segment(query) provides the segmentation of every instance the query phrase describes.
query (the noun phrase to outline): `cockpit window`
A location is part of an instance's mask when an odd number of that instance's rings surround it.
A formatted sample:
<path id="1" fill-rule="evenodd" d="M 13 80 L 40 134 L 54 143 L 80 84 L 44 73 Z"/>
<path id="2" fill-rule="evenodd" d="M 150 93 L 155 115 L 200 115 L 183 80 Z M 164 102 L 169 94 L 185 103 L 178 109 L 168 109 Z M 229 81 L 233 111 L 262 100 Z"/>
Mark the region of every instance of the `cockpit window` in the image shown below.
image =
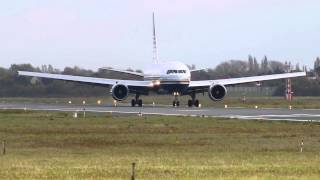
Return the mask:
<path id="1" fill-rule="evenodd" d="M 167 74 L 179 74 L 177 73 L 181 74 L 185 74 L 186 72 L 186 70 L 169 70 L 168 69 Z"/>

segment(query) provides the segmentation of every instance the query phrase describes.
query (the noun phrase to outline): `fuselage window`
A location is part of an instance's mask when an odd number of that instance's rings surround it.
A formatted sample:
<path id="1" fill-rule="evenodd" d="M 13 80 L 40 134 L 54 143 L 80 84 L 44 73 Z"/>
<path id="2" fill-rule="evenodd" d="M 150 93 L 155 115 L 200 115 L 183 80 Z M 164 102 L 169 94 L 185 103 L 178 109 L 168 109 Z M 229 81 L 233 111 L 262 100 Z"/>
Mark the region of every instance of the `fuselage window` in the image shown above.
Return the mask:
<path id="1" fill-rule="evenodd" d="M 178 74 L 176 73 L 183 74 L 184 73 L 185 75 L 186 71 L 187 70 L 169 70 L 168 69 L 167 74 Z"/>

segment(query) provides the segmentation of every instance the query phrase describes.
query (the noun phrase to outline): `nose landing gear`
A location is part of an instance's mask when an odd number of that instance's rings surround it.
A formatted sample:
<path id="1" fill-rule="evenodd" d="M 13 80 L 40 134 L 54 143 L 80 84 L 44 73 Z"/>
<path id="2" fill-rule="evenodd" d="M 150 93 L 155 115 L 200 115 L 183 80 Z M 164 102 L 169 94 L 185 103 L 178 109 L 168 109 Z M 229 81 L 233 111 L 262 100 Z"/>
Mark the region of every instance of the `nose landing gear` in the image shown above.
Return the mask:
<path id="1" fill-rule="evenodd" d="M 180 95 L 179 92 L 174 92 L 173 94 L 174 96 L 173 107 L 179 107 L 180 106 L 179 95 Z"/>

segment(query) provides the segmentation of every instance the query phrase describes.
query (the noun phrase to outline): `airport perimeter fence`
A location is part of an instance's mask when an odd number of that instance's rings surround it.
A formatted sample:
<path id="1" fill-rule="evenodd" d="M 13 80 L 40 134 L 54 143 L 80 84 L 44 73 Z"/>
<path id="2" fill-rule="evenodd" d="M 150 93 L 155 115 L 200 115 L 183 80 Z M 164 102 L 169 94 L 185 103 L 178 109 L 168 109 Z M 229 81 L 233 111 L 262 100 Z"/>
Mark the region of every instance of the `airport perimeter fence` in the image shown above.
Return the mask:
<path id="1" fill-rule="evenodd" d="M 234 97 L 247 96 L 255 96 L 259 97 L 272 96 L 275 92 L 277 88 L 278 87 L 257 87 L 259 86 L 253 87 L 240 87 L 237 86 L 233 87 L 227 87 L 228 92 L 228 96 Z"/>

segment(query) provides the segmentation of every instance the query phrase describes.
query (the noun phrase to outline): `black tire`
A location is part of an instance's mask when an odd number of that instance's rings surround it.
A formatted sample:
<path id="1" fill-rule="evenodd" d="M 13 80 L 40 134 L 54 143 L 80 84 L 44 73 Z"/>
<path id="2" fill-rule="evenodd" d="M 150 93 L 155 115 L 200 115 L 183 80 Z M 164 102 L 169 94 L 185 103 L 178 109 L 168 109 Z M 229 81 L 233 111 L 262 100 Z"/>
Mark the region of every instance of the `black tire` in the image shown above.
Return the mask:
<path id="1" fill-rule="evenodd" d="M 199 100 L 195 100 L 194 105 L 195 107 L 199 107 L 199 103 L 200 105 Z"/>
<path id="2" fill-rule="evenodd" d="M 176 107 L 176 101 L 172 101 L 174 102 L 172 103 L 173 107 Z"/>
<path id="3" fill-rule="evenodd" d="M 188 107 L 192 107 L 193 105 L 193 104 L 192 100 L 188 100 Z"/>
<path id="4" fill-rule="evenodd" d="M 136 102 L 133 98 L 131 101 L 131 106 L 134 107 L 135 107 L 136 103 Z"/>
<path id="5" fill-rule="evenodd" d="M 178 107 L 180 106 L 180 102 L 178 100 L 176 103 L 177 108 Z"/>
<path id="6" fill-rule="evenodd" d="M 141 107 L 142 107 L 143 102 L 140 98 L 138 101 L 138 106 Z"/>

